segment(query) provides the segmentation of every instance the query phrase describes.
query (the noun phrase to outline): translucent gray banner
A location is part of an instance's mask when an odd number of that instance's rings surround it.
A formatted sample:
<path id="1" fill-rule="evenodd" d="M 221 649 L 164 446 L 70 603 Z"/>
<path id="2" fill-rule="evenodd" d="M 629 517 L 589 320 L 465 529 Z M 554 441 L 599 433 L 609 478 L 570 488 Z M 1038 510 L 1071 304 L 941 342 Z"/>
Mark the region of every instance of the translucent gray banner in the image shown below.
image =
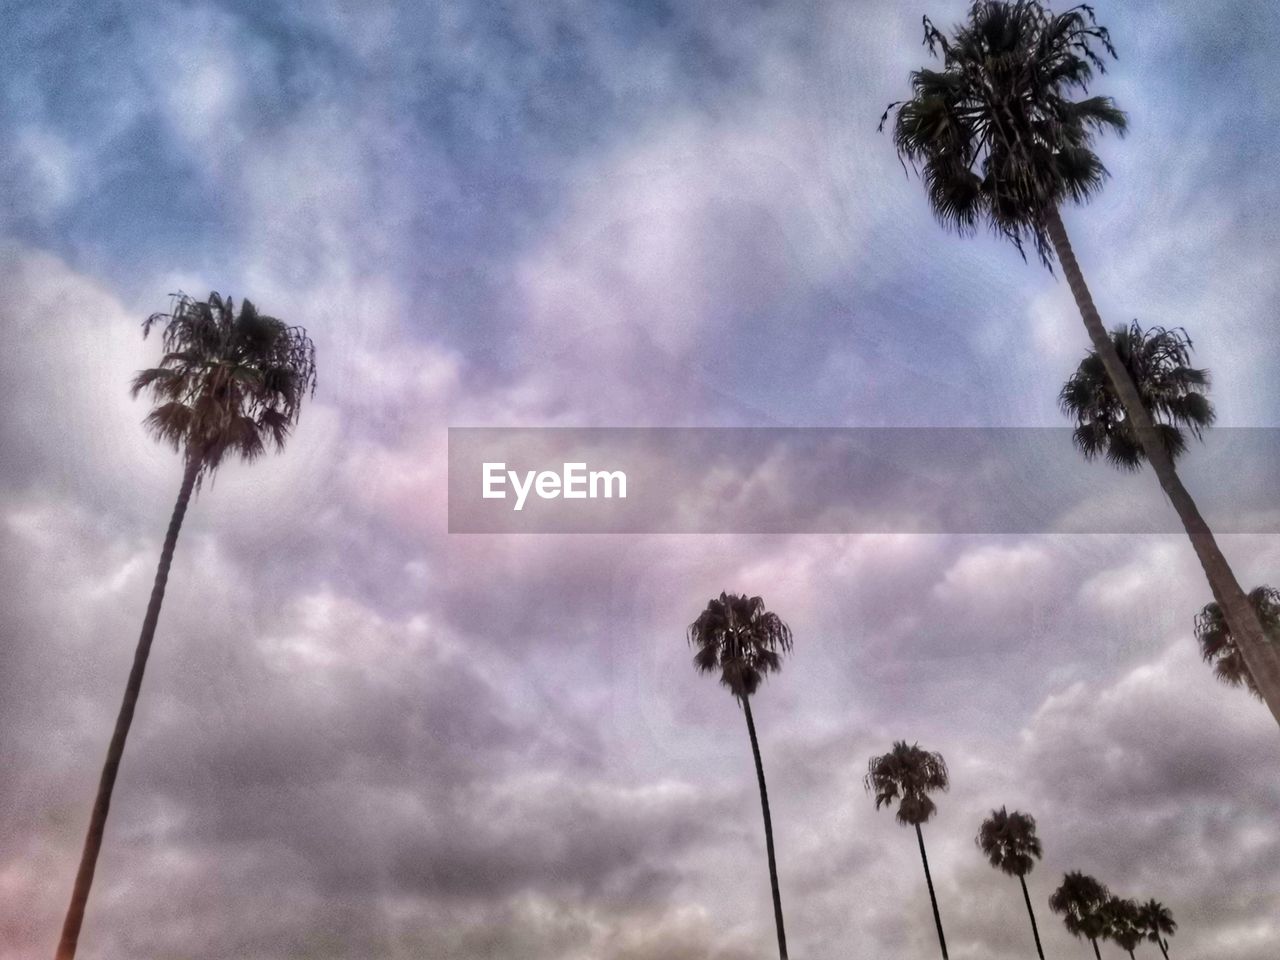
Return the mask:
<path id="1" fill-rule="evenodd" d="M 449 532 L 455 533 L 1181 533 L 1181 524 L 1149 468 L 1125 473 L 1102 461 L 1086 462 L 1074 448 L 1067 428 L 449 428 Z M 1217 428 L 1189 449 L 1177 466 L 1209 523 L 1220 533 L 1280 533 L 1280 430 L 1272 428 Z"/>

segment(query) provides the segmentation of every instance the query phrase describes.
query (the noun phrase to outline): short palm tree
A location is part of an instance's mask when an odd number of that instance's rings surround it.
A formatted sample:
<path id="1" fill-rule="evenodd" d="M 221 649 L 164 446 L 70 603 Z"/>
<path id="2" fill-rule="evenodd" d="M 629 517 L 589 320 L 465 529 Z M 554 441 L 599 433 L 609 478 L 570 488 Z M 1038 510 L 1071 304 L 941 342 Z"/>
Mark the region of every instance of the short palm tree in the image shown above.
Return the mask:
<path id="1" fill-rule="evenodd" d="M 1212 602 L 1205 606 L 1196 619 L 1195 630 L 1204 661 L 1211 664 L 1218 679 L 1230 686 L 1242 686 L 1261 700 L 1261 695 L 1252 674 L 1244 660 L 1218 603 Z M 1259 586 L 1249 593 L 1248 597 L 1271 643 L 1280 643 L 1280 590 L 1267 586 Z"/>
<path id="2" fill-rule="evenodd" d="M 1106 932 L 1106 906 L 1111 895 L 1106 887 L 1094 878 L 1077 871 L 1066 873 L 1063 882 L 1051 896 L 1048 902 L 1051 911 L 1062 916 L 1065 927 L 1074 936 L 1088 940 L 1092 943 L 1096 959 L 1101 957 L 1098 941 Z"/>
<path id="3" fill-rule="evenodd" d="M 1111 940 L 1128 953 L 1132 960 L 1135 949 L 1145 936 L 1141 910 L 1135 901 L 1112 896 L 1107 901 L 1103 908 L 1104 926 L 1104 936 Z"/>
<path id="4" fill-rule="evenodd" d="M 1045 960 L 1037 925 L 1025 878 L 1042 856 L 1042 848 L 1036 832 L 1036 824 L 1033 816 L 1017 811 L 1010 812 L 1004 807 L 994 811 L 982 824 L 975 841 L 993 867 L 1019 879 L 1030 920 L 1038 956 Z"/>
<path id="5" fill-rule="evenodd" d="M 696 648 L 694 663 L 699 673 L 719 673 L 720 681 L 738 701 L 745 715 L 759 786 L 780 960 L 787 960 L 787 950 L 766 781 L 750 701 L 767 675 L 780 670 L 783 655 L 792 649 L 792 631 L 775 613 L 768 611 L 762 598 L 723 593 L 717 598 L 713 598 L 688 629 L 688 641 Z"/>
<path id="6" fill-rule="evenodd" d="M 896 820 L 902 825 L 915 827 L 942 956 L 946 960 L 948 953 L 935 891 L 933 886 L 921 827 L 936 814 L 936 806 L 930 793 L 949 790 L 949 775 L 945 761 L 941 755 L 898 740 L 889 753 L 871 758 L 864 781 L 865 789 L 874 794 L 876 809 L 897 804 Z"/>
<path id="7" fill-rule="evenodd" d="M 183 472 L 178 497 L 170 519 L 134 659 L 108 750 L 57 952 L 58 960 L 74 958 L 102 841 L 112 795 L 156 629 L 178 535 L 191 498 L 205 477 L 211 477 L 229 455 L 252 461 L 272 446 L 282 450 L 299 414 L 302 401 L 315 387 L 315 350 L 305 331 L 259 313 L 247 299 L 236 313 L 232 300 L 212 292 L 206 302 L 176 295 L 169 313 L 152 314 L 143 324 L 143 337 L 160 326 L 164 354 L 158 366 L 138 372 L 131 385 L 134 396 L 146 391 L 157 402 L 144 422 L 152 434 L 182 454 Z"/>
<path id="8" fill-rule="evenodd" d="M 1091 6 L 1080 4 L 1055 14 L 1040 0 L 975 0 L 966 19 L 948 37 L 925 17 L 925 42 L 942 66 L 911 73 L 911 99 L 890 105 L 881 121 L 882 127 L 894 113 L 893 136 L 900 157 L 921 173 L 932 210 L 943 225 L 965 236 L 984 224 L 1022 249 L 1025 241 L 1032 243 L 1044 264 L 1059 260 L 1091 341 L 1132 431 L 1132 442 L 1140 446 L 1184 524 L 1217 602 L 1221 605 L 1270 709 L 1280 723 L 1280 652 L 1266 648 L 1263 632 L 1214 537 L 1173 469 L 1173 459 L 1103 323 L 1079 266 L 1059 211 L 1066 202 L 1084 203 L 1099 191 L 1108 173 L 1094 150 L 1095 137 L 1104 131 L 1126 132 L 1126 116 L 1109 97 L 1086 96 L 1094 76 L 1115 53 L 1107 30 L 1096 23 Z"/>
<path id="9" fill-rule="evenodd" d="M 1177 927 L 1170 910 L 1158 901 L 1151 899 L 1140 906 L 1141 926 L 1147 939 L 1157 944 L 1166 960 L 1168 956 L 1168 939 L 1176 932 Z"/>

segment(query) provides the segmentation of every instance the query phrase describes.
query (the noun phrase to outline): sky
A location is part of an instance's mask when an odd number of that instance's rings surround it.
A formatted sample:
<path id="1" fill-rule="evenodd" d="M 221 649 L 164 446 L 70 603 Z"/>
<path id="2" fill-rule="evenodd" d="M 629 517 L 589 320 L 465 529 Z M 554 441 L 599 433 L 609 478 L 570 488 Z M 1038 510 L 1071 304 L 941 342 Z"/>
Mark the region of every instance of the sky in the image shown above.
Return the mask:
<path id="1" fill-rule="evenodd" d="M 375 960 L 763 960 L 775 951 L 758 793 L 742 712 L 727 692 L 692 669 L 685 628 L 721 590 L 760 594 L 794 629 L 795 651 L 753 700 L 771 801 L 788 938 L 794 958 L 933 956 L 935 935 L 914 840 L 861 787 L 868 758 L 902 738 L 945 754 L 953 782 L 924 834 L 952 957 L 1011 960 L 1033 951 L 1017 883 L 989 868 L 972 840 L 984 815 L 1003 804 L 1035 815 L 1046 854 L 1028 880 L 1048 956 L 1087 956 L 1045 905 L 1063 872 L 1083 869 L 1125 896 L 1161 899 L 1179 922 L 1175 956 L 1271 959 L 1280 930 L 1280 739 L 1263 705 L 1217 683 L 1199 659 L 1191 624 L 1209 593 L 1185 537 L 1037 534 L 483 535 L 448 534 L 448 426 L 1063 426 L 1055 395 L 1086 347 L 1066 284 L 991 237 L 960 241 L 939 228 L 875 121 L 925 59 L 919 15 L 955 22 L 963 3 L 836 2 L 248 3 L 4 2 L 0 46 L 0 955 L 26 960 L 52 951 L 181 469 L 177 458 L 146 437 L 128 379 L 159 355 L 139 324 L 175 291 L 227 293 L 308 329 L 318 345 L 320 383 L 285 454 L 223 469 L 187 514 L 80 944 L 85 960 L 351 958 Z M 1099 2 L 1121 57 L 1097 86 L 1130 112 L 1131 134 L 1100 146 L 1113 178 L 1095 203 L 1064 215 L 1104 319 L 1186 326 L 1225 426 L 1280 427 L 1275 157 L 1280 141 L 1280 9 L 1265 0 Z M 1243 586 L 1280 582 L 1280 536 L 1222 537 Z M 1100 498 L 1120 478 L 1094 467 Z"/>

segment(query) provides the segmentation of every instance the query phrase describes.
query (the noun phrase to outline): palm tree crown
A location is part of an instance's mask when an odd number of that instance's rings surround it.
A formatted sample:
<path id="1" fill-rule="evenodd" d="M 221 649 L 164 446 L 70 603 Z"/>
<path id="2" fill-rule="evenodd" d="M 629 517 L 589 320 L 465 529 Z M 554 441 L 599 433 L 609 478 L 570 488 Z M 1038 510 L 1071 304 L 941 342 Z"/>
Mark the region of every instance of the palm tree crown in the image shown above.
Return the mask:
<path id="1" fill-rule="evenodd" d="M 1216 416 L 1207 395 L 1210 379 L 1207 371 L 1190 366 L 1192 343 L 1184 330 L 1156 326 L 1144 330 L 1135 319 L 1129 326 L 1115 328 L 1110 336 L 1122 361 L 1127 369 L 1171 459 L 1175 459 L 1187 449 L 1185 430 L 1200 438 L 1204 429 L 1212 424 Z M 1111 464 L 1124 469 L 1138 469 L 1147 457 L 1096 351 L 1090 351 L 1063 387 L 1059 399 L 1063 411 L 1075 420 L 1074 443 L 1088 460 L 1102 453 Z"/>
<path id="2" fill-rule="evenodd" d="M 1176 933 L 1177 927 L 1170 910 L 1157 900 L 1151 899 L 1139 907 L 1141 922 L 1147 939 L 1163 947 L 1162 941 Z"/>
<path id="3" fill-rule="evenodd" d="M 1077 871 L 1066 873 L 1062 884 L 1049 898 L 1049 907 L 1055 913 L 1062 915 L 1067 930 L 1075 936 L 1097 941 L 1106 931 L 1105 907 L 1110 896 L 1106 887 L 1094 878 Z"/>
<path id="4" fill-rule="evenodd" d="M 934 790 L 949 790 L 949 777 L 945 761 L 940 754 L 927 751 L 916 745 L 909 745 L 904 741 L 896 741 L 890 753 L 871 758 L 864 782 L 865 787 L 875 795 L 876 809 L 898 802 L 896 818 L 903 825 L 917 826 L 928 821 L 936 811 L 936 805 L 929 795 Z"/>
<path id="5" fill-rule="evenodd" d="M 1037 859 L 1042 856 L 1042 848 L 1036 833 L 1036 824 L 1033 816 L 1017 811 L 1009 812 L 1003 806 L 999 811 L 993 810 L 990 816 L 981 826 L 976 842 L 992 866 L 1011 876 L 1022 877 L 1031 872 Z"/>
<path id="6" fill-rule="evenodd" d="M 1106 29 L 1097 24 L 1091 7 L 1081 4 L 1055 15 L 1040 0 L 975 0 L 964 22 L 947 37 L 925 16 L 925 43 L 942 64 L 941 70 L 921 69 L 911 74 L 912 98 L 891 104 L 881 119 L 881 129 L 896 109 L 893 136 L 900 157 L 922 173 L 932 209 L 942 223 L 966 236 L 984 222 L 1021 249 L 1028 238 L 1047 265 L 1053 256 L 1044 218 L 1066 200 L 1084 201 L 1100 187 L 1108 172 L 1091 147 L 1097 133 L 1108 129 L 1124 134 L 1127 118 L 1109 97 L 1071 98 L 1075 93 L 1086 94 L 1095 71 L 1105 72 L 1104 55 L 1116 56 Z"/>
<path id="7" fill-rule="evenodd" d="M 792 631 L 777 615 L 765 609 L 763 598 L 723 593 L 712 600 L 688 629 L 688 640 L 696 649 L 694 663 L 700 673 L 720 673 L 721 682 L 740 700 L 753 695 L 766 675 L 781 669 L 781 656 L 792 648 Z"/>
<path id="8" fill-rule="evenodd" d="M 134 396 L 147 390 L 157 403 L 144 422 L 156 438 L 178 449 L 206 475 L 215 472 L 229 452 L 251 462 L 264 452 L 269 442 L 280 450 L 297 421 L 303 396 L 315 389 L 315 347 L 305 331 L 259 313 L 250 300 L 242 300 L 238 314 L 231 299 L 214 292 L 203 302 L 182 294 L 175 295 L 170 313 L 153 313 L 143 324 L 144 337 L 157 325 L 162 327 L 163 358 L 158 366 L 140 371 L 131 383 Z"/>
<path id="9" fill-rule="evenodd" d="M 1142 916 L 1139 906 L 1134 900 L 1111 896 L 1105 903 L 1102 911 L 1104 923 L 1104 935 L 1123 949 L 1132 954 L 1145 935 Z"/>
<path id="10" fill-rule="evenodd" d="M 1215 674 L 1221 681 L 1231 686 L 1242 686 L 1261 700 L 1261 694 L 1245 662 L 1221 608 L 1216 601 L 1205 606 L 1196 619 L 1195 630 L 1204 661 L 1213 665 Z M 1248 598 L 1256 613 L 1268 639 L 1280 644 L 1280 590 L 1267 586 L 1259 586 L 1249 593 Z"/>

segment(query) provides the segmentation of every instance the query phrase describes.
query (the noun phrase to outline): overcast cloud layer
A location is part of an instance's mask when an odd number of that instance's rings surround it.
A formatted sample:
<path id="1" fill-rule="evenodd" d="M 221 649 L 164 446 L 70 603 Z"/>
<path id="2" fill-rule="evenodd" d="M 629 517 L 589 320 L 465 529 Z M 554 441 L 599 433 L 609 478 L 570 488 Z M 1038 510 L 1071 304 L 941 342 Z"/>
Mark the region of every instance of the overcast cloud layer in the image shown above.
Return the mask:
<path id="1" fill-rule="evenodd" d="M 315 335 L 322 380 L 286 455 L 223 471 L 189 512 L 107 834 L 79 954 L 87 960 L 334 958 L 484 960 L 764 960 L 774 949 L 758 796 L 742 714 L 726 692 L 692 670 L 683 629 L 721 589 L 760 593 L 794 628 L 796 653 L 756 700 L 793 956 L 930 957 L 937 948 L 913 838 L 872 805 L 859 783 L 868 757 L 902 737 L 946 754 L 954 784 L 925 833 L 953 957 L 1010 960 L 1032 954 L 1017 883 L 988 868 L 971 840 L 988 809 L 1006 804 L 1037 816 L 1046 858 L 1029 880 L 1048 956 L 1085 956 L 1043 905 L 1063 871 L 1085 869 L 1124 895 L 1159 898 L 1175 912 L 1177 956 L 1273 960 L 1280 932 L 1280 737 L 1263 706 L 1216 683 L 1196 652 L 1191 619 L 1209 595 L 1185 537 L 1077 535 L 471 536 L 447 534 L 447 426 L 1062 426 L 1054 397 L 1085 347 L 1066 286 L 988 237 L 964 243 L 941 232 L 874 122 L 923 58 L 918 17 L 955 20 L 962 2 L 546 3 L 10 3 L 0 48 L 0 955 L 25 960 L 51 954 L 180 470 L 144 433 L 127 379 L 157 355 L 137 325 L 175 290 L 243 295 Z M 1099 201 L 1066 217 L 1105 318 L 1188 327 L 1227 426 L 1280 427 L 1275 157 L 1280 147 L 1280 9 L 1268 1 L 1102 3 L 1122 58 L 1099 86 L 1131 111 L 1132 135 L 1102 147 L 1115 178 Z M 1280 583 L 1280 536 L 1224 537 L 1243 584 Z M 1121 481 L 1097 465 L 1098 498 L 1115 497 Z"/>

